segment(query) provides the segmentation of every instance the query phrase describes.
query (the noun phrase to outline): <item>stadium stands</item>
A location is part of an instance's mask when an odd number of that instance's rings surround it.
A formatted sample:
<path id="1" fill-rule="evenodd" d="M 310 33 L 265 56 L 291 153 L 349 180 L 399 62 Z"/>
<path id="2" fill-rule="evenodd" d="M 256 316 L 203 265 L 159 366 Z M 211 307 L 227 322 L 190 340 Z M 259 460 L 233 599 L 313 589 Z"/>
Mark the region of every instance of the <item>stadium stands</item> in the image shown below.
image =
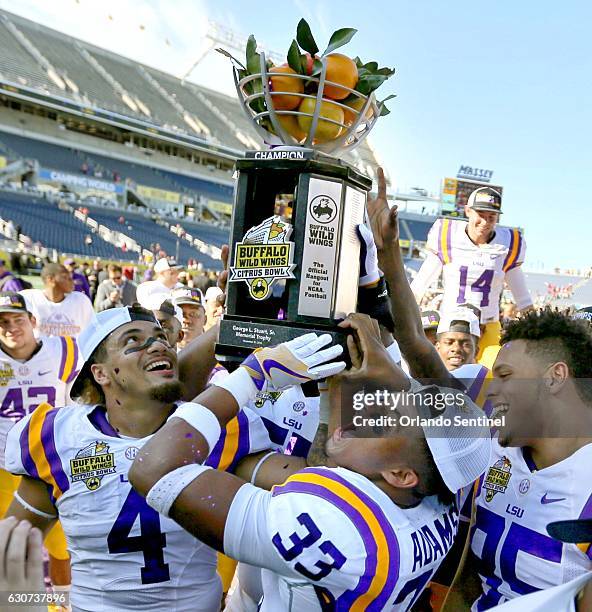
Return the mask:
<path id="1" fill-rule="evenodd" d="M 92 234 L 92 244 L 86 244 L 85 237 L 91 233 L 80 221 L 76 220 L 70 212 L 59 210 L 55 204 L 42 198 L 33 198 L 27 195 L 0 192 L 0 216 L 6 220 L 12 220 L 15 225 L 20 225 L 24 234 L 28 235 L 34 242 L 39 241 L 44 247 L 57 250 L 58 252 L 110 259 L 120 259 L 133 260 L 137 259 L 137 254 L 124 252 L 104 240 L 96 234 Z"/>

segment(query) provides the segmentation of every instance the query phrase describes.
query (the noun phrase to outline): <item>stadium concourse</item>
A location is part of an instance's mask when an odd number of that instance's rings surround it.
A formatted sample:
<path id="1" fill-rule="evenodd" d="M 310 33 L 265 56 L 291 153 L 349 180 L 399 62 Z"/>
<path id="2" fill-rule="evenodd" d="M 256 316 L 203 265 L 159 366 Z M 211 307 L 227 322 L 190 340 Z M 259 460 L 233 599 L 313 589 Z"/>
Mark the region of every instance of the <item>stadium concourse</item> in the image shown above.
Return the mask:
<path id="1" fill-rule="evenodd" d="M 306 334 L 279 345 L 262 346 L 239 364 L 215 358 L 219 325 L 224 309 L 236 159 L 263 144 L 235 100 L 4 11 L 0 11 L 0 380 L 0 518 L 0 601 L 0 609 L 38 610 L 53 598 L 51 609 L 97 612 L 168 610 L 172 612 L 324 610 L 592 610 L 591 488 L 587 470 L 592 457 L 592 288 L 590 271 L 527 273 L 526 232 L 498 224 L 503 195 L 493 187 L 474 185 L 457 217 L 432 214 L 436 199 L 423 194 L 393 194 L 398 210 L 387 202 L 388 182 L 367 140 L 345 158 L 374 181 L 375 193 L 368 201 L 369 224 L 357 227 L 362 242 L 357 311 L 341 324 L 354 339 L 342 348 L 328 335 Z M 290 219 L 283 203 L 274 213 Z M 24 603 L 17 593 L 35 595 Z"/>

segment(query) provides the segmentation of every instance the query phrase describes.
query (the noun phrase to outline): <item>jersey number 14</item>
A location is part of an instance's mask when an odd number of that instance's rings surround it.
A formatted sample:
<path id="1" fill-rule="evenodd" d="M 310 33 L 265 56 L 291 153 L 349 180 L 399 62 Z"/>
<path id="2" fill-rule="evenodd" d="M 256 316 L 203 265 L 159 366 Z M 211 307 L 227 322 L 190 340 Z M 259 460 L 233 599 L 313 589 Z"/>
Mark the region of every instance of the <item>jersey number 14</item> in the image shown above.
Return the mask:
<path id="1" fill-rule="evenodd" d="M 479 307 L 485 307 L 489 305 L 489 295 L 491 290 L 491 286 L 494 274 L 494 270 L 490 269 L 486 269 L 470 286 L 471 292 L 478 292 L 482 294 L 482 298 Z M 457 304 L 462 304 L 466 302 L 465 296 L 467 284 L 468 272 L 468 266 L 460 266 L 460 278 L 459 293 L 457 299 Z"/>

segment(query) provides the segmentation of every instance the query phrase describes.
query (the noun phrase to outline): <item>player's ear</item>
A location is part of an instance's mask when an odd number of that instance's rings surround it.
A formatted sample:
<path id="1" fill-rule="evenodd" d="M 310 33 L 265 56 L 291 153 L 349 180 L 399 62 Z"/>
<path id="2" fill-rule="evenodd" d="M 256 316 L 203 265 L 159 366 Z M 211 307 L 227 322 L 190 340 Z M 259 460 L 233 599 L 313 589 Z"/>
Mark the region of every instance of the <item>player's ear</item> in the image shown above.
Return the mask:
<path id="1" fill-rule="evenodd" d="M 92 364 L 90 368 L 92 374 L 95 380 L 98 384 L 102 386 L 108 382 L 109 378 L 105 364 Z"/>
<path id="2" fill-rule="evenodd" d="M 177 339 L 177 343 L 179 343 L 183 340 L 184 336 L 184 334 L 183 330 L 179 330 Z"/>
<path id="3" fill-rule="evenodd" d="M 394 487 L 403 489 L 416 487 L 419 483 L 419 478 L 416 472 L 412 469 L 408 467 L 393 469 L 384 471 L 380 474 L 387 483 Z"/>
<path id="4" fill-rule="evenodd" d="M 35 317 L 31 314 L 29 314 L 29 319 L 30 317 L 31 324 L 34 330 L 37 326 L 37 322 Z"/>

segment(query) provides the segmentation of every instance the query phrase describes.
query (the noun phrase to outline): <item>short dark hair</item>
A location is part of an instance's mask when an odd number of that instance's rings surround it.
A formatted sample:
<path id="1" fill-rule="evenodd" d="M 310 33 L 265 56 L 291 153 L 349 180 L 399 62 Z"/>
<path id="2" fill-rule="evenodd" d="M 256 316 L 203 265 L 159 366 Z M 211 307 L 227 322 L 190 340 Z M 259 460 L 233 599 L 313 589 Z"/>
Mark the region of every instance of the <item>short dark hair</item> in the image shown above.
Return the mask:
<path id="1" fill-rule="evenodd" d="M 41 273 L 41 277 L 44 282 L 48 278 L 53 277 L 57 275 L 66 270 L 65 266 L 63 264 L 55 263 L 48 263 L 43 266 Z"/>
<path id="2" fill-rule="evenodd" d="M 566 363 L 581 398 L 586 404 L 592 404 L 592 332 L 588 323 L 584 321 L 572 319 L 569 315 L 547 307 L 540 312 L 531 311 L 515 320 L 506 323 L 502 332 L 501 341 L 502 345 L 515 340 L 525 340 L 527 347 L 527 353 L 534 355 L 541 361 L 552 363 L 561 361 Z"/>
<path id="3" fill-rule="evenodd" d="M 112 263 L 113 264 L 109 264 L 108 268 L 108 272 L 117 272 L 121 273 L 122 272 L 122 268 L 120 265 Z"/>
<path id="4" fill-rule="evenodd" d="M 428 460 L 429 469 L 423 470 L 419 470 L 419 476 L 425 488 L 429 491 L 429 495 L 437 495 L 438 499 L 442 504 L 451 505 L 456 499 L 454 494 L 445 483 L 436 464 L 428 445 L 427 440 L 424 438 L 419 440 L 422 447 L 422 452 Z"/>

